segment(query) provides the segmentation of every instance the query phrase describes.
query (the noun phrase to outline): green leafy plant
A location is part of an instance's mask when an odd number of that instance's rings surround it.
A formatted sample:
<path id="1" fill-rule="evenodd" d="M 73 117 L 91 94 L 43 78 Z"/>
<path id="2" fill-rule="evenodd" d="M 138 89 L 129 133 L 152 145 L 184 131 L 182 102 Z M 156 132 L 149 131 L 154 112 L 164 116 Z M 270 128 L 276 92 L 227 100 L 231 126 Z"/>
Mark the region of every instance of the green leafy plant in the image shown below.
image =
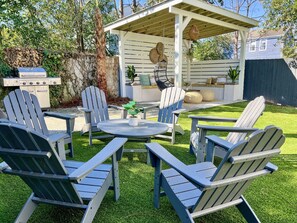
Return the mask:
<path id="1" fill-rule="evenodd" d="M 136 102 L 134 101 L 129 101 L 129 103 L 122 105 L 124 109 L 128 111 L 128 114 L 132 115 L 133 118 L 136 118 L 137 114 L 141 112 L 141 109 L 136 106 Z"/>
<path id="2" fill-rule="evenodd" d="M 235 82 L 238 78 L 240 73 L 239 66 L 238 66 L 234 69 L 230 66 L 228 73 L 229 78 L 231 79 L 233 84 L 235 84 Z"/>
<path id="3" fill-rule="evenodd" d="M 130 79 L 133 84 L 134 82 L 135 77 L 137 77 L 137 73 L 136 75 L 135 71 L 136 73 L 134 65 L 128 65 L 127 68 L 127 75 L 129 79 Z"/>

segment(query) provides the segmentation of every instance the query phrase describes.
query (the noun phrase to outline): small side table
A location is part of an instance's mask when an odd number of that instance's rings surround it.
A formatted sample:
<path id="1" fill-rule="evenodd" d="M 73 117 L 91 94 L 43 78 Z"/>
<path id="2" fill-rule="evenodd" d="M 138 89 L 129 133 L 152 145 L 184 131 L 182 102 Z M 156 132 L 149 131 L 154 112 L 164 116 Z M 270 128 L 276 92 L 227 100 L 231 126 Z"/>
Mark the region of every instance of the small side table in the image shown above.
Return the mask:
<path id="1" fill-rule="evenodd" d="M 134 127 L 129 125 L 128 123 L 128 119 L 113 119 L 115 120 L 110 120 L 98 123 L 97 127 L 103 131 L 112 135 L 120 137 L 125 137 L 129 138 L 129 141 L 138 142 L 143 142 L 148 143 L 151 141 L 151 137 L 155 135 L 158 135 L 167 132 L 168 128 L 169 127 L 165 124 L 157 122 L 145 120 L 141 119 L 138 126 Z M 146 152 L 147 154 L 147 162 L 149 165 L 150 161 L 148 151 L 145 149 L 124 149 L 124 152 Z"/>

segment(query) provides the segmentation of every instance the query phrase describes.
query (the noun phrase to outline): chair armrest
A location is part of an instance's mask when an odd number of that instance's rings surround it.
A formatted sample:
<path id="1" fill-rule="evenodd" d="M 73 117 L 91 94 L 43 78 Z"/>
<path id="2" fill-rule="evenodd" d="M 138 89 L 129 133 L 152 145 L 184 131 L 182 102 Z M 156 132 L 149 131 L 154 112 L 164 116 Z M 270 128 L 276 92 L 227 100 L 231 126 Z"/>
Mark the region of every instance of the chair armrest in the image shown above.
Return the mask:
<path id="1" fill-rule="evenodd" d="M 85 108 L 81 107 L 77 107 L 78 110 L 84 112 L 89 113 L 93 111 L 90 109 Z"/>
<path id="2" fill-rule="evenodd" d="M 50 143 L 54 143 L 62 139 L 63 139 L 68 136 L 67 134 L 63 133 L 55 133 L 57 134 L 52 134 L 47 137 L 47 138 Z"/>
<path id="3" fill-rule="evenodd" d="M 222 117 L 206 116 L 199 116 L 189 115 L 188 117 L 192 119 L 192 120 L 194 119 L 204 121 L 222 122 L 235 122 L 239 119 L 235 118 L 226 118 Z"/>
<path id="4" fill-rule="evenodd" d="M 77 169 L 68 176 L 68 178 L 72 181 L 79 182 L 91 172 L 92 170 L 105 161 L 111 156 L 117 152 L 121 148 L 123 148 L 123 145 L 127 142 L 127 138 L 115 138 L 110 142 L 99 152 L 92 158 Z"/>
<path id="5" fill-rule="evenodd" d="M 179 115 L 184 112 L 187 112 L 187 109 L 179 109 L 172 112 L 172 113 L 176 115 Z"/>
<path id="6" fill-rule="evenodd" d="M 203 177 L 199 176 L 199 173 L 195 172 L 192 170 L 188 168 L 188 166 L 183 163 L 170 153 L 163 147 L 160 144 L 156 143 L 145 143 L 146 147 L 149 151 L 152 162 L 151 161 L 153 168 L 155 163 L 154 160 L 156 158 L 161 160 L 168 164 L 171 167 L 180 173 L 180 174 L 193 183 L 201 187 L 210 187 L 211 185 L 211 181 Z"/>
<path id="7" fill-rule="evenodd" d="M 108 105 L 109 108 L 113 108 L 117 110 L 125 110 L 122 106 L 112 105 Z"/>
<path id="8" fill-rule="evenodd" d="M 227 150 L 229 150 L 233 145 L 233 144 L 225 140 L 218 137 L 219 136 L 212 135 L 210 136 L 206 136 L 206 139 L 207 137 L 209 143 L 211 142 L 216 146 L 218 146 Z"/>
<path id="9" fill-rule="evenodd" d="M 71 119 L 75 119 L 77 116 L 75 115 L 65 114 L 53 112 L 44 112 L 45 117 L 46 116 L 62 119 L 67 120 Z"/>
<path id="10" fill-rule="evenodd" d="M 144 107 L 140 107 L 140 109 L 144 112 L 151 110 L 155 108 L 158 108 L 159 106 L 159 104 L 155 104 L 157 105 L 151 105 Z"/>
<path id="11" fill-rule="evenodd" d="M 197 125 L 196 127 L 203 130 L 217 131 L 230 132 L 243 132 L 250 133 L 255 131 L 259 129 L 255 128 L 248 128 L 240 127 L 224 126 L 215 126 L 201 125 Z"/>
<path id="12" fill-rule="evenodd" d="M 277 169 L 279 168 L 275 165 L 269 162 L 268 162 L 266 166 L 265 165 L 265 169 L 267 169 L 272 172 L 279 170 Z"/>
<path id="13" fill-rule="evenodd" d="M 8 165 L 7 163 L 3 161 L 3 162 L 0 163 L 0 173 L 2 173 L 2 171 L 10 167 Z"/>

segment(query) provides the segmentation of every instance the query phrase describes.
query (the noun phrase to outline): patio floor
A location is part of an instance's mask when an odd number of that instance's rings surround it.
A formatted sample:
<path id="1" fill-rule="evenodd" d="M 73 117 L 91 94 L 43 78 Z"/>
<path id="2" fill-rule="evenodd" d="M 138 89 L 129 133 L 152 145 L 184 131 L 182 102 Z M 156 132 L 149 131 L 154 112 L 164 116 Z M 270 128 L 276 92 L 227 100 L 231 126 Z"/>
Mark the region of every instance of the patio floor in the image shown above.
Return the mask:
<path id="1" fill-rule="evenodd" d="M 85 123 L 84 116 L 83 112 L 79 111 L 76 107 L 72 108 L 65 108 L 51 109 L 51 111 L 53 111 L 63 113 L 76 115 L 77 117 L 75 121 L 74 131 L 80 131 Z M 223 105 L 235 103 L 234 101 L 215 101 L 213 102 L 203 102 L 199 104 L 191 104 L 185 103 L 183 104 L 183 108 L 188 109 L 186 110 L 190 111 L 209 108 L 218 106 Z M 45 119 L 46 119 L 47 126 L 49 130 L 64 130 L 66 129 L 66 125 L 64 120 L 62 120 L 50 117 L 46 117 Z M 109 109 L 109 114 L 111 119 L 120 118 L 120 111 L 113 109 Z M 147 117 L 153 117 L 157 116 L 158 109 L 153 109 L 148 112 Z"/>

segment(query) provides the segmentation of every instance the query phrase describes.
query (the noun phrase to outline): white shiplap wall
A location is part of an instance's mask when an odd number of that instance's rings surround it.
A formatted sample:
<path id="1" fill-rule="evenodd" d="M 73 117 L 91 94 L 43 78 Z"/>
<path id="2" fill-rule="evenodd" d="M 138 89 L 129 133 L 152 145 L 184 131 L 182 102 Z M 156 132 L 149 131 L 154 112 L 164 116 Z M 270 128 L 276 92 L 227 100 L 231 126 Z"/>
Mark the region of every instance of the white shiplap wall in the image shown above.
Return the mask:
<path id="1" fill-rule="evenodd" d="M 124 57 L 125 65 L 124 63 L 125 71 L 124 71 L 126 75 L 126 70 L 128 65 L 134 65 L 136 70 L 136 74 L 150 74 L 153 78 L 154 72 L 154 68 L 156 65 L 151 62 L 149 58 L 149 54 L 151 49 L 155 47 L 158 42 L 162 42 L 165 48 L 164 52 L 168 59 L 168 63 L 167 72 L 169 78 L 174 77 L 174 39 L 168 38 L 158 37 L 140 34 L 133 33 L 129 33 L 127 39 L 124 44 Z M 187 48 L 186 46 L 187 42 L 185 42 L 183 48 L 183 75 L 186 79 L 187 71 L 187 62 L 186 56 Z M 126 78 L 127 82 L 129 80 Z"/>
<path id="2" fill-rule="evenodd" d="M 206 83 L 207 79 L 207 78 L 214 77 L 226 77 L 229 69 L 230 67 L 234 68 L 239 65 L 239 60 L 210 60 L 208 61 L 193 61 L 191 64 L 190 79 L 192 83 Z"/>
<path id="3" fill-rule="evenodd" d="M 124 54 L 122 55 L 125 69 L 122 71 L 125 76 L 125 82 L 128 82 L 129 80 L 126 75 L 126 70 L 128 65 L 134 65 L 136 70 L 136 74 L 149 74 L 153 77 L 154 73 L 153 72 L 156 65 L 151 62 L 149 58 L 149 53 L 151 49 L 155 47 L 158 42 L 162 42 L 165 48 L 164 52 L 168 59 L 168 64 L 167 71 L 169 79 L 174 77 L 174 39 L 133 33 L 129 32 L 131 33 L 127 33 L 127 38 L 124 43 L 123 50 Z M 190 73 L 189 78 L 192 83 L 206 83 L 207 78 L 212 77 L 226 77 L 230 66 L 234 68 L 239 64 L 239 60 L 215 60 L 211 61 L 192 61 L 190 65 Z M 187 57 L 186 55 L 188 48 L 189 41 L 183 41 L 183 60 L 182 75 L 184 80 L 187 80 Z M 138 78 L 135 79 L 138 81 Z"/>

